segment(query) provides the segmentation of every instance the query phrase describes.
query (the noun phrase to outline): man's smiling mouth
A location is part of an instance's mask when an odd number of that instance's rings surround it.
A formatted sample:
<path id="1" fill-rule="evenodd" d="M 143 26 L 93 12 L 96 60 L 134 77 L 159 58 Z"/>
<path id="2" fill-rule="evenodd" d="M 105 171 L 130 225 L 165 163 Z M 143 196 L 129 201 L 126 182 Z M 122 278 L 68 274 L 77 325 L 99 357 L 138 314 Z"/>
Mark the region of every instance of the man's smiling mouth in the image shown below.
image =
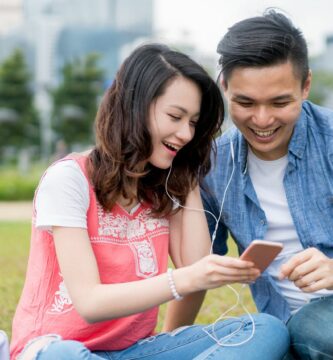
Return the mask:
<path id="1" fill-rule="evenodd" d="M 276 128 L 276 129 L 265 131 L 251 129 L 254 134 L 258 136 L 263 138 L 267 138 L 273 135 L 279 128 Z"/>

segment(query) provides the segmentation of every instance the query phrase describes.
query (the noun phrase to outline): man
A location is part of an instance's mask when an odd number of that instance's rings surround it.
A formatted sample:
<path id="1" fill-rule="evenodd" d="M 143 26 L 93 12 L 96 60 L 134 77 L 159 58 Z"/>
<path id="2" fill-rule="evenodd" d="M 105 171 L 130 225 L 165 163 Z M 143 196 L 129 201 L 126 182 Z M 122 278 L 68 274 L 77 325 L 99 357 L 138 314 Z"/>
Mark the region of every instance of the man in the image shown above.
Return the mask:
<path id="1" fill-rule="evenodd" d="M 236 126 L 222 135 L 218 140 L 216 165 L 208 175 L 203 193 L 205 208 L 219 218 L 213 252 L 223 255 L 227 250 L 226 241 L 229 233 L 237 243 L 240 254 L 255 239 L 283 242 L 284 250 L 255 283 L 250 286 L 258 311 L 269 313 L 287 322 L 291 338 L 290 358 L 303 359 L 333 359 L 333 230 L 333 113 L 307 101 L 311 83 L 311 73 L 308 66 L 307 46 L 302 34 L 284 15 L 271 10 L 262 16 L 247 19 L 233 25 L 218 45 L 222 70 L 221 82 L 231 118 Z M 215 230 L 216 222 L 211 214 L 206 214 L 212 234 Z"/>

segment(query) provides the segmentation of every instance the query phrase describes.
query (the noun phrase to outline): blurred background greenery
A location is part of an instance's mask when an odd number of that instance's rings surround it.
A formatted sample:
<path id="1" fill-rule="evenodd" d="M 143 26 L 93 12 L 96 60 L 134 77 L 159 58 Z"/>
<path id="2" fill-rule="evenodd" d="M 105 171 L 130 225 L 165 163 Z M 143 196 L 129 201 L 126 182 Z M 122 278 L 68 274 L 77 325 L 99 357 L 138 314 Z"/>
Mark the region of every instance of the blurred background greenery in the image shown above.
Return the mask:
<path id="1" fill-rule="evenodd" d="M 93 53 L 89 53 L 84 56 L 65 63 L 61 70 L 59 84 L 48 91 L 52 104 L 50 115 L 51 142 L 45 148 L 40 114 L 34 103 L 34 86 L 22 51 L 17 49 L 0 64 L 0 201 L 32 200 L 34 190 L 43 171 L 49 163 L 62 157 L 72 151 L 79 151 L 90 147 L 93 142 L 94 135 L 93 122 L 101 96 L 104 90 L 103 85 L 105 80 L 103 70 L 98 63 L 100 55 Z M 331 97 L 333 90 L 333 73 L 317 69 L 313 74 L 313 85 L 309 99 L 318 104 L 326 104 Z"/>
<path id="2" fill-rule="evenodd" d="M 11 189 L 6 189 L 0 185 L 0 199 L 12 200 L 31 199 L 33 183 L 35 185 L 43 167 L 51 161 L 60 158 L 72 150 L 84 148 L 92 144 L 94 136 L 93 122 L 97 109 L 97 102 L 103 91 L 103 71 L 98 65 L 99 54 L 90 53 L 85 56 L 66 63 L 61 70 L 61 77 L 58 85 L 49 90 L 48 94 L 52 102 L 50 129 L 52 133 L 51 141 L 48 145 L 48 152 L 43 145 L 43 132 L 41 128 L 40 113 L 34 103 L 34 89 L 31 76 L 23 52 L 16 48 L 13 53 L 0 64 L 0 139 L 0 172 L 2 182 L 11 184 Z M 26 178 L 27 184 L 23 183 Z"/>
<path id="3" fill-rule="evenodd" d="M 249 3 L 237 0 L 232 5 L 215 0 L 213 5 L 205 9 L 205 17 L 201 9 L 204 5 L 198 0 L 185 0 L 177 5 L 180 11 L 175 14 L 169 2 L 154 0 L 141 0 L 139 4 L 133 0 L 75 0 L 65 2 L 58 0 L 2 0 L 0 10 L 0 200 L 32 200 L 33 191 L 43 170 L 49 163 L 62 157 L 72 151 L 79 151 L 90 147 L 94 138 L 93 121 L 103 93 L 114 81 L 116 71 L 126 56 L 139 44 L 150 42 L 163 42 L 186 53 L 206 68 L 212 77 L 216 78 L 219 71 L 215 46 L 227 27 L 227 19 L 232 23 L 242 17 L 258 14 L 266 8 L 269 1 L 256 1 Z M 303 2 L 300 10 L 296 2 L 282 1 L 278 6 L 288 12 L 291 17 L 300 15 L 296 22 L 304 31 L 309 43 L 310 64 L 313 74 L 313 82 L 310 99 L 319 105 L 333 108 L 333 61 L 333 38 L 329 17 L 321 15 L 319 36 L 324 46 L 320 53 L 314 51 L 313 28 L 302 14 L 301 10 L 315 18 L 320 13 L 327 15 L 332 5 L 322 0 L 317 8 Z M 207 22 L 204 33 L 197 25 L 198 20 Z M 182 11 L 191 7 L 191 16 L 184 17 Z M 176 18 L 171 27 L 167 20 L 170 15 Z M 204 41 L 198 36 L 191 36 L 199 29 Z M 172 30 L 178 28 L 178 36 L 172 36 Z M 218 17 L 218 27 L 211 28 L 215 21 Z M 228 127 L 232 123 L 227 117 L 225 122 Z M 162 22 L 167 24 L 167 31 L 163 30 Z M 180 30 L 189 27 L 192 33 Z M 208 43 L 213 43 L 207 50 Z"/>

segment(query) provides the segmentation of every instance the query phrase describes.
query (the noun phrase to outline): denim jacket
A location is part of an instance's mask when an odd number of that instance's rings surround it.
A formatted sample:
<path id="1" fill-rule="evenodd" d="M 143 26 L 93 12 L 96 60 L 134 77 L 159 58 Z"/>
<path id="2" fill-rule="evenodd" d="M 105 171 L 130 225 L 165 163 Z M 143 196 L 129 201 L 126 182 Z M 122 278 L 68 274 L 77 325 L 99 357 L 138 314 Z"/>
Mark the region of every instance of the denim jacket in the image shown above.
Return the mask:
<path id="1" fill-rule="evenodd" d="M 333 112 L 304 100 L 300 117 L 296 123 L 293 134 L 288 147 L 288 163 L 283 181 L 290 212 L 303 248 L 315 247 L 333 259 Z M 231 145 L 234 153 L 234 172 L 226 194 L 222 212 L 214 245 L 214 253 L 225 254 L 227 250 L 227 239 L 229 232 L 237 244 L 240 255 L 253 239 L 263 239 L 267 230 L 267 222 L 265 214 L 261 208 L 247 170 L 247 143 L 238 129 L 232 128 L 217 139 L 217 158 L 212 160 L 215 164 L 205 179 L 204 189 L 202 193 L 205 209 L 212 212 L 218 218 L 222 199 L 233 168 Z M 267 312 L 287 322 L 291 314 L 289 307 L 273 280 L 265 271 L 260 278 L 250 287 L 257 307 L 260 312 Z M 211 235 L 214 230 L 216 222 L 210 214 L 206 213 Z"/>

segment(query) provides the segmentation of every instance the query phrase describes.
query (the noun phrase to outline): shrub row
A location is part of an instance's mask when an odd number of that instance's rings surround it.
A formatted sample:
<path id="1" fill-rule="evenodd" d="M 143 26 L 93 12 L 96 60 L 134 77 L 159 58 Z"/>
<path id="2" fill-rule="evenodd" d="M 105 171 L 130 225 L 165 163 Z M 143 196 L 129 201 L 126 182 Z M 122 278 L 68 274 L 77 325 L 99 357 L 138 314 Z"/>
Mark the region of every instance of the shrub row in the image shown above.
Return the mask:
<path id="1" fill-rule="evenodd" d="M 21 175 L 16 171 L 12 169 L 0 169 L 0 201 L 21 201 L 26 200 L 31 201 L 33 198 L 35 190 L 38 184 L 41 172 L 40 170 L 35 170 L 30 172 L 26 175 Z"/>

